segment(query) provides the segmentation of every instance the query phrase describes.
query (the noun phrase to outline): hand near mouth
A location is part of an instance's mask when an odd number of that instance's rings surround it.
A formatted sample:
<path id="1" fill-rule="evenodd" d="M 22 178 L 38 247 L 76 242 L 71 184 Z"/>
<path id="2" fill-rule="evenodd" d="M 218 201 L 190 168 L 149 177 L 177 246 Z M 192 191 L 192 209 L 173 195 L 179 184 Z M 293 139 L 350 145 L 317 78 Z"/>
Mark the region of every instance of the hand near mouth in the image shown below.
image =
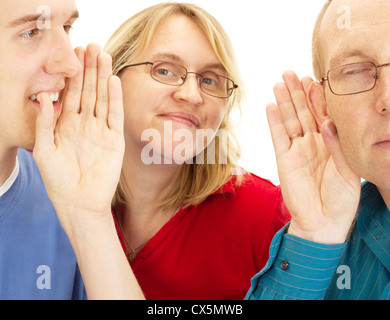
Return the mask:
<path id="1" fill-rule="evenodd" d="M 50 97 L 44 92 L 41 96 L 41 107 L 36 123 L 36 141 L 33 154 L 40 170 L 48 194 L 57 212 L 59 219 L 71 242 L 77 258 L 89 298 L 129 298 L 142 296 L 130 269 L 118 239 L 111 213 L 111 203 L 120 175 L 124 152 L 122 89 L 120 79 L 112 75 L 112 63 L 110 55 L 100 52 L 100 46 L 91 44 L 86 51 L 80 47 L 75 50 L 84 71 L 69 81 L 64 94 L 63 107 L 56 126 L 53 122 L 54 110 Z M 132 285 L 132 290 L 125 290 Z M 114 269 L 116 276 L 111 275 Z"/>
<path id="2" fill-rule="evenodd" d="M 112 76 L 111 65 L 111 58 L 106 54 L 100 52 L 100 47 L 96 45 L 89 45 L 85 53 L 81 47 L 75 50 L 85 71 L 84 75 L 81 73 L 74 78 L 70 79 L 64 95 L 62 111 L 55 127 L 53 123 L 53 110 L 52 103 L 47 94 L 41 93 L 41 112 L 38 117 L 36 131 L 36 142 L 34 150 L 34 156 L 43 174 L 44 181 L 54 203 L 63 206 L 70 206 L 101 213 L 110 211 L 110 204 L 119 178 L 124 150 L 123 125 L 123 112 L 120 79 Z"/>

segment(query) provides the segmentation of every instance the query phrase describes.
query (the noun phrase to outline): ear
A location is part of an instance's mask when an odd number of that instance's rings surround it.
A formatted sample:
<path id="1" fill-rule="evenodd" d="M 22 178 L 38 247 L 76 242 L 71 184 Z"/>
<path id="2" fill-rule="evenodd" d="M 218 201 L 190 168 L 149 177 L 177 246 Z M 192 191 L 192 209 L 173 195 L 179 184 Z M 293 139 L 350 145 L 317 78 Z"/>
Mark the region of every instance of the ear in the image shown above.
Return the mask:
<path id="1" fill-rule="evenodd" d="M 330 119 L 330 116 L 328 111 L 327 104 L 325 98 L 325 94 L 323 85 L 318 82 L 313 81 L 306 92 L 307 96 L 307 100 L 309 108 L 315 119 L 317 123 L 318 128 L 321 128 L 324 122 Z"/>

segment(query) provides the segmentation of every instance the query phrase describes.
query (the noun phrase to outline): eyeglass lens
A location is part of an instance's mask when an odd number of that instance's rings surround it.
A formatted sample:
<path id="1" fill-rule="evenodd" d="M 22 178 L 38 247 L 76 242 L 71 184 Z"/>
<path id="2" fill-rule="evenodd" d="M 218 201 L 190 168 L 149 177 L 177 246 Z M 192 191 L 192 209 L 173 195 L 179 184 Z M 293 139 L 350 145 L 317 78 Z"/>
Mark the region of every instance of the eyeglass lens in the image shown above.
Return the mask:
<path id="1" fill-rule="evenodd" d="M 169 85 L 178 86 L 182 85 L 186 79 L 187 75 L 195 72 L 188 72 L 183 66 L 176 64 L 167 62 L 157 61 L 152 65 L 151 70 L 151 74 L 152 78 L 159 82 Z M 217 75 L 213 72 L 206 72 L 202 74 L 196 74 L 199 78 L 199 82 L 201 90 L 207 94 L 217 97 L 226 98 L 230 96 L 233 89 L 234 85 L 233 81 L 225 77 Z"/>
<path id="2" fill-rule="evenodd" d="M 358 93 L 364 92 L 373 89 L 376 83 L 377 75 L 377 67 L 373 63 L 367 62 L 361 63 L 355 63 L 346 65 L 333 69 L 328 72 L 328 77 L 329 85 L 331 89 L 334 94 L 343 95 L 353 94 Z"/>

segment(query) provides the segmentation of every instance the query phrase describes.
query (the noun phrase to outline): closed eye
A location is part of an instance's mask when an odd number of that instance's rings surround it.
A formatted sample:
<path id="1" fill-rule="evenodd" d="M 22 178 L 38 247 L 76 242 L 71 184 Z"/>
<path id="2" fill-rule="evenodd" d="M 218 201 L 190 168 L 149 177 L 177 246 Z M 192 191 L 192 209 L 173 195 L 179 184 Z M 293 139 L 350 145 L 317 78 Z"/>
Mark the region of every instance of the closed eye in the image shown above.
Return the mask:
<path id="1" fill-rule="evenodd" d="M 361 73 L 365 71 L 369 71 L 371 70 L 360 68 L 362 69 L 351 70 L 345 73 L 348 75 L 352 75 Z"/>

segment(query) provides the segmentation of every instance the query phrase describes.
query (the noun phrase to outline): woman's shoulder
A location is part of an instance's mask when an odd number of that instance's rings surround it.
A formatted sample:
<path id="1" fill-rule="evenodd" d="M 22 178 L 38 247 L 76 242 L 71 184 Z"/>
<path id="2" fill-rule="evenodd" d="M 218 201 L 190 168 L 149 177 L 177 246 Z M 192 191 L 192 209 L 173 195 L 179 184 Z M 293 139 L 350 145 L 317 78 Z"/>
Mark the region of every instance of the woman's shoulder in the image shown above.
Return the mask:
<path id="1" fill-rule="evenodd" d="M 263 178 L 253 173 L 247 171 L 243 171 L 241 175 L 232 177 L 231 182 L 233 185 L 236 196 L 245 197 L 249 197 L 254 196 L 267 199 L 280 196 L 281 192 L 280 186 L 276 186 L 273 182 L 265 178 Z"/>
<path id="2" fill-rule="evenodd" d="M 235 198 L 234 203 L 235 201 L 234 207 L 240 208 L 240 212 L 255 219 L 259 219 L 263 223 L 270 220 L 273 221 L 277 229 L 282 226 L 290 220 L 290 214 L 284 202 L 280 186 L 276 186 L 273 182 L 250 172 L 245 172 L 245 173 L 240 184 L 234 186 Z"/>
<path id="3" fill-rule="evenodd" d="M 240 170 L 232 175 L 231 179 L 216 192 L 213 195 L 213 202 L 218 202 L 222 205 L 225 205 L 232 208 L 244 208 L 252 211 L 265 210 L 277 210 L 283 203 L 280 187 L 275 185 L 269 180 L 247 171 Z M 219 195 L 221 197 L 214 197 Z"/>
<path id="4" fill-rule="evenodd" d="M 240 223 L 251 224 L 253 228 L 266 228 L 271 224 L 275 226 L 275 230 L 279 229 L 290 220 L 290 215 L 284 203 L 280 187 L 275 185 L 269 180 L 250 172 L 244 172 L 239 176 L 234 176 L 210 199 L 205 204 L 210 211 L 214 212 L 219 211 L 224 218 L 231 217 L 239 225 Z"/>

